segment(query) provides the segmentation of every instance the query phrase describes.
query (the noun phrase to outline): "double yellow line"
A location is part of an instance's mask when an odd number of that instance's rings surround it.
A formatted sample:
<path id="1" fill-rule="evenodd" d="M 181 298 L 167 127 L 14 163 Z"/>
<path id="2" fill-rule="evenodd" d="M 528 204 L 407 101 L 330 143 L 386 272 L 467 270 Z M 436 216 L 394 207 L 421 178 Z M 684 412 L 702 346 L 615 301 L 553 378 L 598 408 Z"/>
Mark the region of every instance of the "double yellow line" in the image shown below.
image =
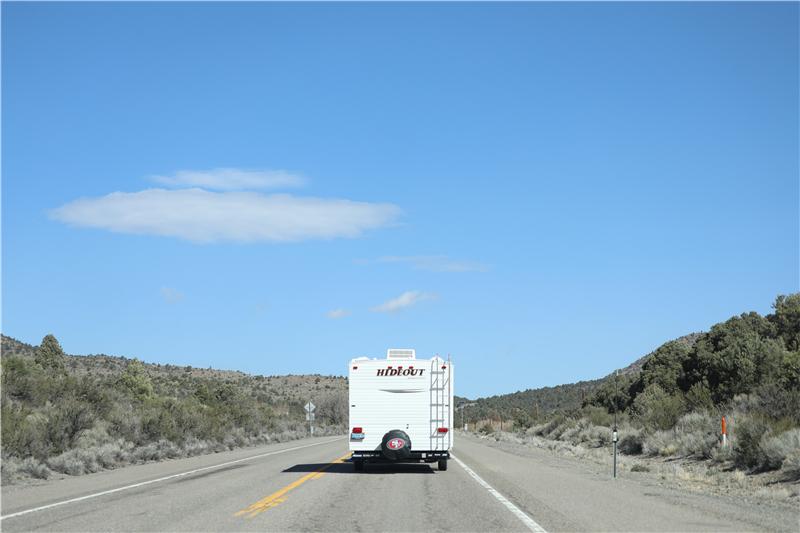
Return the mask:
<path id="1" fill-rule="evenodd" d="M 269 509 L 281 504 L 286 500 L 285 495 L 309 480 L 316 479 L 322 476 L 326 470 L 335 464 L 341 463 L 348 459 L 352 454 L 348 453 L 293 482 L 279 490 L 245 508 L 235 513 L 235 516 L 247 516 L 247 518 L 251 518 Z"/>

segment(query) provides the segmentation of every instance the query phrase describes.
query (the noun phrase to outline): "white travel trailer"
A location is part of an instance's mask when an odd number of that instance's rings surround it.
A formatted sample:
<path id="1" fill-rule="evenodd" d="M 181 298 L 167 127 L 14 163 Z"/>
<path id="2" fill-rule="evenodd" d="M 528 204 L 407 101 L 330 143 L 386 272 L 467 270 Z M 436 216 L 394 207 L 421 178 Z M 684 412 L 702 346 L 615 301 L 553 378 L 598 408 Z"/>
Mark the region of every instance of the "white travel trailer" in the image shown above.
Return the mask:
<path id="1" fill-rule="evenodd" d="M 414 349 L 389 349 L 386 359 L 355 358 L 349 363 L 349 392 L 350 448 L 355 469 L 362 470 L 366 462 L 438 462 L 438 470 L 446 470 L 453 443 L 453 363 L 437 356 L 430 359 L 416 359 Z"/>

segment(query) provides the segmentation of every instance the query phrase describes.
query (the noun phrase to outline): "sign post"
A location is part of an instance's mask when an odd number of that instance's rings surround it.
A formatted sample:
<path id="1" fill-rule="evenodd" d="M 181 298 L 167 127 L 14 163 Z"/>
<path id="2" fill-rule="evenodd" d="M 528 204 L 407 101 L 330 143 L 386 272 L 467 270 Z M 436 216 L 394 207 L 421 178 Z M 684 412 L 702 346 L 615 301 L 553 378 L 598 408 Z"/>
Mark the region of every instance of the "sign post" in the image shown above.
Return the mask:
<path id="1" fill-rule="evenodd" d="M 613 478 L 617 478 L 617 447 L 618 437 L 617 414 L 618 392 L 618 370 L 616 370 L 614 378 L 615 391 L 614 402 L 614 424 L 612 430 L 613 454 Z"/>
<path id="2" fill-rule="evenodd" d="M 306 419 L 309 423 L 309 433 L 312 437 L 314 432 L 313 429 L 313 422 L 315 417 L 314 415 L 315 405 L 310 401 L 304 406 L 306 413 Z"/>

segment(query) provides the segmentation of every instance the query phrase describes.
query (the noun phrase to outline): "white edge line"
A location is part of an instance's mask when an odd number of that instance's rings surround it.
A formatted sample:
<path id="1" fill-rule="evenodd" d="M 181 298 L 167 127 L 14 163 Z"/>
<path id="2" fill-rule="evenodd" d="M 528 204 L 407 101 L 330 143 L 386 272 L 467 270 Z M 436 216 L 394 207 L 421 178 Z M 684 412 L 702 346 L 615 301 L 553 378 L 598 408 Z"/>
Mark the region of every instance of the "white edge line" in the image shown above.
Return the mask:
<path id="1" fill-rule="evenodd" d="M 193 474 L 200 472 L 264 457 L 297 450 L 315 446 L 327 444 L 341 439 L 342 437 L 337 438 L 320 442 L 278 450 L 222 463 L 150 480 L 74 498 L 6 515 L 0 516 L 0 521 L 6 519 L 44 510 L 68 504 L 90 499 L 147 485 Z"/>
<path id="2" fill-rule="evenodd" d="M 455 460 L 466 472 L 491 494 L 523 522 L 528 529 L 537 533 L 546 533 L 546 530 L 520 509 L 492 487 L 477 474 L 459 459 L 451 454 L 451 458 Z"/>

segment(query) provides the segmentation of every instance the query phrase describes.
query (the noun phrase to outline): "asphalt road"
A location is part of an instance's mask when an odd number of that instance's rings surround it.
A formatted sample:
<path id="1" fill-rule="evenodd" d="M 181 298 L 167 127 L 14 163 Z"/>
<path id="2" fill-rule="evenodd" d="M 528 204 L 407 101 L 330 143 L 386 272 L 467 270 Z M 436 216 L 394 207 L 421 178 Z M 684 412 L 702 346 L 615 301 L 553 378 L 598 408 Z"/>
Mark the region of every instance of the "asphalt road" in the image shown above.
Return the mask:
<path id="1" fill-rule="evenodd" d="M 343 438 L 318 438 L 238 451 L 132 467 L 75 478 L 56 480 L 33 486 L 2 487 L 2 531 L 9 531 L 518 531 L 798 531 L 798 514 L 787 510 L 779 511 L 754 504 L 749 507 L 718 497 L 692 495 L 660 487 L 647 486 L 631 479 L 610 480 L 608 476 L 544 453 L 523 456 L 490 447 L 477 439 L 459 435 L 454 453 L 460 462 L 452 461 L 446 473 L 426 465 L 368 466 L 365 473 L 355 473 L 347 458 L 347 441 Z"/>

